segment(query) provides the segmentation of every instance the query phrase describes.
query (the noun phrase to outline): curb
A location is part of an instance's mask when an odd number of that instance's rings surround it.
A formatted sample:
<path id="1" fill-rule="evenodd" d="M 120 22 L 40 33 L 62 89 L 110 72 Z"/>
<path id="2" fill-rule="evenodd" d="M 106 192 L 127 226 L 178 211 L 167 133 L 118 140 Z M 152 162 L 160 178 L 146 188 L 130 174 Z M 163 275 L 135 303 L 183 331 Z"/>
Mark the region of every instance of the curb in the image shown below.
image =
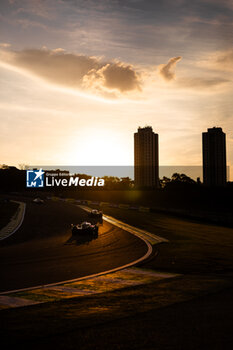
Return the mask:
<path id="1" fill-rule="evenodd" d="M 19 208 L 18 206 L 16 213 L 13 216 L 8 224 L 0 230 L 0 241 L 5 239 L 9 237 L 13 234 L 19 229 L 23 222 L 25 214 L 26 208 L 26 204 L 23 202 L 15 201 L 11 201 L 19 204 Z"/>

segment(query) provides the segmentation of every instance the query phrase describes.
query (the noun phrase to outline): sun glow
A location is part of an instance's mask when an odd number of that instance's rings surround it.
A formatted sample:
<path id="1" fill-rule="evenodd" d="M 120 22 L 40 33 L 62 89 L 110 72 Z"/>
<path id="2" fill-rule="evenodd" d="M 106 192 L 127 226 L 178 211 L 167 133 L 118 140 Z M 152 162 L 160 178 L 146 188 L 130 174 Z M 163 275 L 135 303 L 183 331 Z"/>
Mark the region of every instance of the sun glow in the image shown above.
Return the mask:
<path id="1" fill-rule="evenodd" d="M 130 149 L 121 138 L 121 136 L 119 133 L 115 133 L 109 129 L 104 129 L 104 130 L 96 128 L 91 130 L 87 129 L 82 131 L 82 135 L 77 135 L 77 137 L 73 137 L 72 141 L 69 143 L 67 152 L 66 163 L 68 160 L 70 165 L 79 165 L 96 166 L 129 165 L 130 154 L 126 150 Z"/>

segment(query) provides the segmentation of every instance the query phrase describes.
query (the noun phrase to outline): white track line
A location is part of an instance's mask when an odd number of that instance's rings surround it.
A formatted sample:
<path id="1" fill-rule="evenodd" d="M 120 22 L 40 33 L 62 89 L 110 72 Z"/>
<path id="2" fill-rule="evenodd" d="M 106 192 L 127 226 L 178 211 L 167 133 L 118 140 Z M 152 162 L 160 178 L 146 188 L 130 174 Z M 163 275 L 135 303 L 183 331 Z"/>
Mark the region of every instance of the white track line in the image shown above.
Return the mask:
<path id="1" fill-rule="evenodd" d="M 164 242 L 168 242 L 168 240 L 144 230 L 138 228 L 125 223 L 121 221 L 110 216 L 104 215 L 103 214 L 103 219 L 111 224 L 116 226 L 126 231 L 131 233 L 136 236 L 142 239 L 147 241 L 152 244 L 156 244 Z M 83 205 L 78 205 L 78 207 L 88 212 L 92 210 L 88 207 Z"/>

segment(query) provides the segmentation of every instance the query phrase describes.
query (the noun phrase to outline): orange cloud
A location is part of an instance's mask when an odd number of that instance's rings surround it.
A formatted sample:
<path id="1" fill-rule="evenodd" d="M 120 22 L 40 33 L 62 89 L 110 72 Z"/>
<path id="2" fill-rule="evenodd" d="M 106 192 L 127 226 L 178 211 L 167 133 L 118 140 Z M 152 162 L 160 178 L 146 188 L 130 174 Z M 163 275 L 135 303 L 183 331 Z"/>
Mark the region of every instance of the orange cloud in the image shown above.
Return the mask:
<path id="1" fill-rule="evenodd" d="M 139 90 L 141 85 L 140 77 L 132 65 L 128 65 L 121 62 L 102 62 L 99 58 L 65 52 L 63 49 L 48 50 L 46 47 L 42 49 L 30 49 L 19 51 L 4 52 L 1 58 L 9 64 L 25 70 L 51 83 L 64 86 L 75 89 L 88 89 L 104 95 L 116 93 L 117 95 Z"/>
<path id="2" fill-rule="evenodd" d="M 175 69 L 176 63 L 180 61 L 183 58 L 180 56 L 176 57 L 174 57 L 169 60 L 167 64 L 161 64 L 159 67 L 159 74 L 167 81 L 169 81 L 175 79 Z"/>
<path id="3" fill-rule="evenodd" d="M 98 70 L 94 69 L 90 70 L 86 76 L 83 79 L 84 84 L 90 88 L 105 88 L 105 90 L 118 90 L 122 93 L 135 90 L 141 90 L 141 84 L 139 78 L 139 76 L 131 65 L 126 65 L 120 62 L 114 63 L 108 63 L 102 67 Z"/>
<path id="4" fill-rule="evenodd" d="M 0 47 L 5 48 L 5 49 L 10 47 L 12 45 L 8 43 L 0 43 Z"/>

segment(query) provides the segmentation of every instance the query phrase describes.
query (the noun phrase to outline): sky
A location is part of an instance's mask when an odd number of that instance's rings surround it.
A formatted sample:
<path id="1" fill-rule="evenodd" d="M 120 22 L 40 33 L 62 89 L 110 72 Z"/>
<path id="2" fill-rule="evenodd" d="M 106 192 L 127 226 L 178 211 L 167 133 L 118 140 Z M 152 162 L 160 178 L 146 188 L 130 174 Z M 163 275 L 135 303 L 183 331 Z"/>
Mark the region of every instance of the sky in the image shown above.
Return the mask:
<path id="1" fill-rule="evenodd" d="M 20 164 L 69 165 L 133 165 L 133 135 L 139 126 L 150 125 L 159 136 L 159 157 L 161 165 L 198 166 L 202 165 L 202 132 L 214 126 L 222 127 L 227 137 L 227 161 L 229 166 L 233 167 L 233 124 L 232 120 L 233 66 L 233 4 L 231 0 L 163 0 L 159 1 L 139 0 L 1 0 L 0 7 L 0 164 L 16 165 Z"/>

